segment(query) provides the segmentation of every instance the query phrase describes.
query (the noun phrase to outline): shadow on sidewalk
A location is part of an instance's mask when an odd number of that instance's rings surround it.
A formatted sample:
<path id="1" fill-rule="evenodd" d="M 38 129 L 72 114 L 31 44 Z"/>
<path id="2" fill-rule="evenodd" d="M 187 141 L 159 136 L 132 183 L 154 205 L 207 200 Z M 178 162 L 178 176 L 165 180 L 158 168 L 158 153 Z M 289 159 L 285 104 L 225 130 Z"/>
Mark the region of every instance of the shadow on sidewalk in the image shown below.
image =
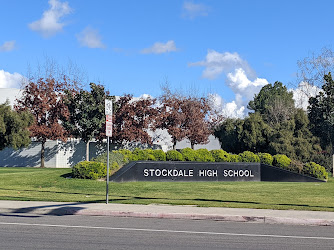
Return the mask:
<path id="1" fill-rule="evenodd" d="M 22 215 L 10 214 L 6 214 L 0 213 L 0 216 L 3 217 L 14 217 L 29 218 L 38 218 L 42 216 L 38 215 Z"/>
<path id="2" fill-rule="evenodd" d="M 42 214 L 45 215 L 53 215 L 57 216 L 70 215 L 74 215 L 79 211 L 84 209 L 86 208 L 78 206 L 76 205 L 81 205 L 86 203 L 81 203 L 77 202 L 79 203 L 60 204 L 50 205 L 41 206 L 25 207 L 14 210 L 12 213 L 24 214 L 27 213 L 33 213 L 34 211 L 41 210 L 46 212 Z"/>

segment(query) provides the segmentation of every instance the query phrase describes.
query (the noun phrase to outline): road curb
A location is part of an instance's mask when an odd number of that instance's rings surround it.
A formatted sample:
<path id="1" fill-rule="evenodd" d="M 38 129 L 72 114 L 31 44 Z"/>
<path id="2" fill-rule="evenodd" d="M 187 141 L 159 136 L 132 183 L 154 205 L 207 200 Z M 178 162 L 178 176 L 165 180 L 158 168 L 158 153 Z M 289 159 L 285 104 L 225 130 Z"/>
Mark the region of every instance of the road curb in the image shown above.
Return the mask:
<path id="1" fill-rule="evenodd" d="M 76 212 L 76 214 L 81 215 L 109 216 L 122 217 L 152 218 L 169 219 L 179 219 L 202 220 L 229 221 L 234 222 L 250 222 L 270 224 L 300 225 L 319 226 L 334 226 L 334 220 L 312 219 L 301 219 L 282 217 L 251 216 L 233 215 L 223 215 L 189 214 L 165 213 L 154 213 L 132 212 L 103 211 L 85 210 L 81 210 Z"/>
<path id="2" fill-rule="evenodd" d="M 83 210 L 81 210 L 74 213 L 78 215 L 101 216 L 128 217 L 147 218 L 175 219 L 207 220 L 223 221 L 238 222 L 249 222 L 271 224 L 277 224 L 298 225 L 321 226 L 334 226 L 334 220 L 314 219 L 300 219 L 284 217 L 280 217 L 252 216 L 230 215 L 213 215 L 199 214 L 165 213 L 156 213 L 134 212 L 112 211 Z"/>
<path id="3" fill-rule="evenodd" d="M 0 213 L 21 213 L 41 215 L 53 215 L 57 216 L 70 215 L 97 216 L 131 217 L 140 218 L 149 218 L 172 219 L 208 220 L 220 221 L 239 222 L 257 223 L 274 224 L 299 225 L 320 226 L 334 226 L 334 220 L 330 219 L 307 219 L 273 216 L 256 216 L 234 215 L 212 214 L 184 213 L 170 213 L 166 212 L 160 213 L 150 212 L 120 211 L 99 209 L 99 210 L 80 207 L 72 206 L 63 206 L 56 208 L 34 208 L 33 210 L 29 207 L 17 209 L 13 208 L 0 208 Z"/>
<path id="4" fill-rule="evenodd" d="M 272 224 L 277 224 L 296 225 L 300 225 L 319 226 L 334 226 L 334 220 L 316 219 L 306 219 L 278 217 L 265 217 L 265 222 L 263 223 Z"/>
<path id="5" fill-rule="evenodd" d="M 81 210 L 74 213 L 78 215 L 102 216 L 126 217 L 149 218 L 173 219 L 180 219 L 203 220 L 210 220 L 223 221 L 246 222 L 255 222 L 264 223 L 264 217 L 260 216 L 249 216 L 229 215 L 223 216 L 225 215 L 217 215 L 195 214 L 171 213 L 161 213 L 139 212 L 134 212 L 112 211 L 108 211 L 86 210 Z"/>

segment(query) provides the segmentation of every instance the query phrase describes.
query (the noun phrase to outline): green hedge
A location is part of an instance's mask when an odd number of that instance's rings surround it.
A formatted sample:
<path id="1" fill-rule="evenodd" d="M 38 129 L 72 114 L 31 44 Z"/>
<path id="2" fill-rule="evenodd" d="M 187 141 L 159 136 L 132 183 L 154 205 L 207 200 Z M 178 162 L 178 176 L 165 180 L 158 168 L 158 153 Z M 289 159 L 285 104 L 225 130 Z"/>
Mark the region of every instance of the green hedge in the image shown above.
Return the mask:
<path id="1" fill-rule="evenodd" d="M 328 174 L 323 166 L 320 165 L 313 162 L 309 162 L 304 165 L 302 173 L 306 175 L 307 175 L 320 179 L 327 180 L 328 178 Z"/>
<path id="2" fill-rule="evenodd" d="M 291 159 L 286 156 L 287 155 L 278 154 L 273 156 L 273 165 L 277 167 L 279 167 L 285 169 L 289 169 L 290 163 L 291 163 Z"/>
<path id="3" fill-rule="evenodd" d="M 153 154 L 157 162 L 158 161 L 166 161 L 166 154 L 163 150 L 159 149 L 157 150 L 153 150 Z"/>
<path id="4" fill-rule="evenodd" d="M 240 162 L 241 160 L 239 155 L 234 154 L 230 154 L 229 156 L 230 162 Z"/>
<path id="5" fill-rule="evenodd" d="M 212 162 L 259 162 L 314 177 L 320 179 L 328 180 L 328 174 L 325 169 L 325 168 L 318 164 L 311 162 L 304 164 L 296 160 L 292 160 L 285 155 L 279 154 L 272 156 L 267 153 L 261 153 L 255 154 L 249 151 L 246 151 L 237 155 L 235 154 L 230 154 L 223 150 L 212 150 L 202 149 L 194 150 L 190 148 L 185 148 L 179 151 L 175 150 L 171 150 L 166 153 L 161 150 L 143 149 L 138 148 L 133 151 L 124 149 L 111 151 L 109 155 L 110 159 L 109 163 L 111 168 L 111 173 L 115 172 L 121 167 L 130 161 L 146 160 L 157 161 L 189 161 Z M 106 176 L 107 152 L 97 157 L 91 162 L 81 162 L 72 168 L 72 172 L 74 178 L 95 179 L 107 177 Z"/>
<path id="6" fill-rule="evenodd" d="M 272 155 L 271 155 L 268 153 L 258 153 L 259 159 L 260 157 L 260 162 L 264 164 L 272 165 L 273 163 L 273 159 Z"/>
<path id="7" fill-rule="evenodd" d="M 180 151 L 184 159 L 184 161 L 196 161 L 197 156 L 197 152 L 194 150 L 190 148 L 183 148 L 185 149 L 181 149 L 181 151 Z"/>
<path id="8" fill-rule="evenodd" d="M 122 151 L 120 150 L 118 151 L 111 151 L 109 154 L 109 163 L 111 167 L 115 163 L 117 163 L 117 165 L 122 166 L 128 163 L 129 161 L 129 155 L 132 153 L 129 150 L 130 154 L 126 151 Z M 100 162 L 105 164 L 106 166 L 107 164 L 107 152 L 104 153 L 92 159 L 92 161 L 96 162 Z"/>
<path id="9" fill-rule="evenodd" d="M 215 160 L 213 156 L 211 154 L 207 149 L 199 149 L 197 150 L 196 151 L 196 161 L 201 162 L 214 162 Z"/>
<path id="10" fill-rule="evenodd" d="M 297 160 L 292 159 L 290 164 L 289 169 L 290 170 L 294 172 L 302 174 L 303 172 L 304 164 L 301 162 Z"/>
<path id="11" fill-rule="evenodd" d="M 217 162 L 230 162 L 230 157 L 229 153 L 225 152 L 227 151 L 221 150 L 211 150 L 210 152 L 216 163 Z"/>
<path id="12" fill-rule="evenodd" d="M 155 160 L 155 157 L 150 153 L 151 152 L 147 150 L 143 150 L 141 149 L 137 148 L 132 152 L 132 156 L 131 160 L 133 161 L 146 160 Z"/>
<path id="13" fill-rule="evenodd" d="M 95 180 L 97 179 L 106 177 L 107 173 L 107 169 L 106 165 L 100 162 L 94 162 L 82 161 L 75 165 L 72 169 L 72 176 L 75 178 L 87 179 L 91 179 Z"/>
<path id="14" fill-rule="evenodd" d="M 111 151 L 113 152 L 117 152 L 123 155 L 125 160 L 126 158 L 127 160 L 130 161 L 132 160 L 132 152 L 130 150 L 126 149 L 120 149 L 116 151 Z"/>
<path id="15" fill-rule="evenodd" d="M 127 159 L 130 161 L 138 161 L 142 160 L 157 161 L 165 161 L 166 159 L 166 154 L 161 150 L 146 149 L 142 149 L 136 148 L 135 150 L 131 152 L 131 151 L 126 149 L 122 149 L 112 152 L 117 152 L 121 154 Z"/>
<path id="16" fill-rule="evenodd" d="M 179 152 L 176 150 L 171 150 L 167 152 L 166 157 L 167 161 L 184 161 L 183 155 Z"/>
<path id="17" fill-rule="evenodd" d="M 242 162 L 260 162 L 260 160 L 259 156 L 255 154 L 252 152 L 248 151 L 244 151 L 244 152 L 239 154 L 240 160 Z"/>

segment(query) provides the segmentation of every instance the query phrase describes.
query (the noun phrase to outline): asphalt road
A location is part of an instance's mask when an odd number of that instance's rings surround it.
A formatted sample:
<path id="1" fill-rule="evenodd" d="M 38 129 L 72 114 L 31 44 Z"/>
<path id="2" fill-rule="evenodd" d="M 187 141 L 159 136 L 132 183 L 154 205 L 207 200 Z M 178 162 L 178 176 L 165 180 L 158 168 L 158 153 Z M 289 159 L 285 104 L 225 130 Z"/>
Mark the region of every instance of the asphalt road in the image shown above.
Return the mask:
<path id="1" fill-rule="evenodd" d="M 0 249 L 138 249 L 240 249 L 334 249 L 334 227 L 296 226 L 263 224 L 255 223 L 238 223 L 201 220 L 202 221 L 190 220 L 152 219 L 134 218 L 126 218 L 103 216 L 80 216 L 76 215 L 66 216 L 45 216 L 21 214 L 0 214 Z"/>

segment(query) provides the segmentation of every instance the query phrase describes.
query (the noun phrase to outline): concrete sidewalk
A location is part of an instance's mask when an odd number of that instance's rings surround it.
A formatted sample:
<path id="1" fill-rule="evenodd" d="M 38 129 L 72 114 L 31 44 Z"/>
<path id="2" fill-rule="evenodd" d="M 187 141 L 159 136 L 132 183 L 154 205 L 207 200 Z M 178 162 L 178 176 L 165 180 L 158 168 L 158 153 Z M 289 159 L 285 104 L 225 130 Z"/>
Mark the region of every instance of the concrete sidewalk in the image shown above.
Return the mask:
<path id="1" fill-rule="evenodd" d="M 203 207 L 187 206 L 155 205 L 157 204 L 147 205 L 114 204 L 94 203 L 76 203 L 54 202 L 18 201 L 12 201 L 0 200 L 0 214 L 11 213 L 22 213 L 46 215 L 80 215 L 103 216 L 133 217 L 148 218 L 188 219 L 229 221 L 238 222 L 251 222 L 277 224 L 304 225 L 334 226 L 334 212 L 307 211 L 285 210 L 252 209 L 240 208 Z"/>

